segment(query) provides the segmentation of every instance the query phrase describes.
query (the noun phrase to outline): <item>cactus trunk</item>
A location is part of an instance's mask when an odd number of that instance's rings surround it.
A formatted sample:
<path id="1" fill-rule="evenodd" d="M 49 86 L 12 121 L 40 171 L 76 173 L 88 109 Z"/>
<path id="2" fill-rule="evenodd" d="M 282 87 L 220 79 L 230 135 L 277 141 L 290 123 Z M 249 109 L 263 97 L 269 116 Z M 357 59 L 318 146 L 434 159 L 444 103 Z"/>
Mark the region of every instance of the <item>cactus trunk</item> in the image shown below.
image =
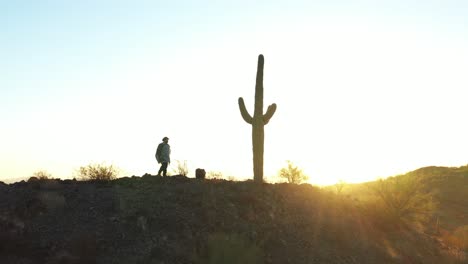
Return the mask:
<path id="1" fill-rule="evenodd" d="M 264 152 L 264 127 L 263 123 L 259 124 L 255 124 L 256 121 L 254 117 L 254 122 L 252 128 L 252 133 L 253 155 L 253 159 L 254 181 L 257 182 L 263 182 L 263 174 Z"/>
<path id="2" fill-rule="evenodd" d="M 254 181 L 258 183 L 263 182 L 263 168 L 264 146 L 264 127 L 269 121 L 275 112 L 276 110 L 276 104 L 273 104 L 268 107 L 267 112 L 263 115 L 263 77 L 264 59 L 263 55 L 259 55 L 258 61 L 256 81 L 255 92 L 254 114 L 253 117 L 247 112 L 242 96 L 239 100 L 239 106 L 241 115 L 246 122 L 252 125 L 252 135 L 253 155 L 253 159 Z"/>

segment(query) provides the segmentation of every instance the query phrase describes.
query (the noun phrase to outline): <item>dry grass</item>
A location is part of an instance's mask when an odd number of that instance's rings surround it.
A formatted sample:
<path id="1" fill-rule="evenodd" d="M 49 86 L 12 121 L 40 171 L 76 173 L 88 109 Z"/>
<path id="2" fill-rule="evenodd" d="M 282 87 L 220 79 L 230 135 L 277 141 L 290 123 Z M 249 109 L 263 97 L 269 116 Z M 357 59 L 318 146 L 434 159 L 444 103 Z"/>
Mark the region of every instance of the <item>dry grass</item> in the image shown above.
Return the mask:
<path id="1" fill-rule="evenodd" d="M 446 241 L 446 242 L 449 246 L 454 247 L 468 251 L 468 225 L 467 225 L 456 228 L 453 232 L 450 232 L 445 230 L 441 231 L 443 240 Z"/>

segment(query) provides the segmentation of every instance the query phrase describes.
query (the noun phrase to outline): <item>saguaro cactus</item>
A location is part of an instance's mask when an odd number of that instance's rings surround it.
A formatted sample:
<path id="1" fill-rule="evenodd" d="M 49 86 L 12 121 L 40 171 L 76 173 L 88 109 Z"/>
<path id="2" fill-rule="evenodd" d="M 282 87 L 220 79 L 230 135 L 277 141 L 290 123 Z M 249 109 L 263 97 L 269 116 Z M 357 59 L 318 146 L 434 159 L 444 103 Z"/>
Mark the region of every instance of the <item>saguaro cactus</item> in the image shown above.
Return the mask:
<path id="1" fill-rule="evenodd" d="M 238 100 L 240 111 L 243 118 L 247 123 L 252 125 L 253 160 L 254 180 L 255 182 L 259 183 L 263 182 L 263 168 L 264 146 L 264 127 L 269 121 L 275 112 L 277 107 L 274 103 L 269 106 L 265 114 L 263 114 L 263 79 L 264 57 L 260 54 L 258 58 L 257 74 L 256 77 L 254 113 L 253 117 L 247 112 L 243 98 L 241 96 Z"/>

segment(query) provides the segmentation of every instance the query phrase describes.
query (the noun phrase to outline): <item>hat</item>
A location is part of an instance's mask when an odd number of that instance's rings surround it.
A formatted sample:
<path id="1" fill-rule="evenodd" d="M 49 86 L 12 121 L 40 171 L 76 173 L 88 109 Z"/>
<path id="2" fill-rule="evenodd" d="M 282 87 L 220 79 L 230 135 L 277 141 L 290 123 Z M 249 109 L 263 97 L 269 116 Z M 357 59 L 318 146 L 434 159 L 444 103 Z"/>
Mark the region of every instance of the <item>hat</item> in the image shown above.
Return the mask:
<path id="1" fill-rule="evenodd" d="M 169 138 L 168 137 L 164 137 L 162 140 L 162 141 L 169 140 Z"/>

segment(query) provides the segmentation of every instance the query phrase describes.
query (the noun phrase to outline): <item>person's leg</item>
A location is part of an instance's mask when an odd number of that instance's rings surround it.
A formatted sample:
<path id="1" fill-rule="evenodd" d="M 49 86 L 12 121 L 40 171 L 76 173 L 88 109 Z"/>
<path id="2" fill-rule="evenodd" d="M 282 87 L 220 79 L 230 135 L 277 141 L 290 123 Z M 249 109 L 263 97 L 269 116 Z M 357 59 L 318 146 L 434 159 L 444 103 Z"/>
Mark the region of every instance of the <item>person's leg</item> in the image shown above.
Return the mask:
<path id="1" fill-rule="evenodd" d="M 161 169 L 159 169 L 163 172 L 163 176 L 167 176 L 167 172 L 168 162 L 162 162 Z"/>
<path id="2" fill-rule="evenodd" d="M 159 170 L 157 176 L 161 176 L 161 172 L 163 172 L 164 168 L 164 162 L 162 162 Z M 166 167 L 167 169 L 167 166 Z"/>

